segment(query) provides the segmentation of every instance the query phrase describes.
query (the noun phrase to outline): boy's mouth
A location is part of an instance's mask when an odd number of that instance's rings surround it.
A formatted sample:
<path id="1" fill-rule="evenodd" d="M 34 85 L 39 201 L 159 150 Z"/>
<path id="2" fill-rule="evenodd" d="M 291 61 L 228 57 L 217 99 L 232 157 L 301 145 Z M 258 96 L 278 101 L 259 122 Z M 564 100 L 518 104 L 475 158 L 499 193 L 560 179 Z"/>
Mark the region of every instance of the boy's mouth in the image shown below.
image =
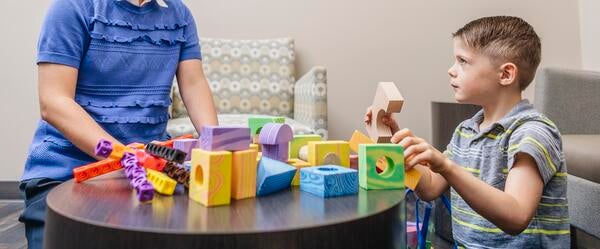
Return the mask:
<path id="1" fill-rule="evenodd" d="M 457 89 L 455 88 L 459 88 L 457 87 L 459 86 L 454 83 L 449 84 L 454 88 Z"/>

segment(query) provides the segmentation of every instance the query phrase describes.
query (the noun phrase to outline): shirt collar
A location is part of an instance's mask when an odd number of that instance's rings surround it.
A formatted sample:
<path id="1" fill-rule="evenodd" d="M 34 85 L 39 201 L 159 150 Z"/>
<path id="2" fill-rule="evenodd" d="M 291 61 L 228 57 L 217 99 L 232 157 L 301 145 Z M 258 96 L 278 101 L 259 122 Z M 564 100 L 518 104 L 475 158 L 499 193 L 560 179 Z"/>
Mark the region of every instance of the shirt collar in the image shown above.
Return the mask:
<path id="1" fill-rule="evenodd" d="M 136 6 L 140 7 L 152 1 L 153 0 L 145 0 L 140 4 L 138 0 L 126 0 Z M 166 0 L 155 0 L 160 7 L 162 7 L 167 8 L 168 6 L 165 1 Z"/>
<path id="2" fill-rule="evenodd" d="M 485 134 L 497 128 L 498 126 L 505 130 L 509 129 L 509 128 L 520 115 L 523 112 L 534 108 L 527 99 L 524 99 L 519 102 L 502 118 L 484 130 L 481 134 Z M 480 133 L 479 129 L 479 125 L 484 121 L 484 113 L 482 109 L 471 118 L 466 121 L 463 125 L 463 127 L 471 129 L 476 132 Z"/>

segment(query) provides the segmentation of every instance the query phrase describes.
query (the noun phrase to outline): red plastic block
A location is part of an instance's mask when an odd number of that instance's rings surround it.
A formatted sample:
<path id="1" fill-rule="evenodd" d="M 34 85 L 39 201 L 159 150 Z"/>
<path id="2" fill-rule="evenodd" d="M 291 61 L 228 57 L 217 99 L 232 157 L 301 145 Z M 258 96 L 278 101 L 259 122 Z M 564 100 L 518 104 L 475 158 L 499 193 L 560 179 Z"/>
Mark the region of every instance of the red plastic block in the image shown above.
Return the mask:
<path id="1" fill-rule="evenodd" d="M 173 139 L 165 141 L 153 141 L 152 143 L 159 145 L 164 146 L 171 148 L 173 148 L 173 144 L 175 140 L 182 139 L 186 139 L 193 138 L 193 135 L 191 134 L 186 134 L 188 135 L 183 135 L 179 137 L 177 137 Z"/>
<path id="2" fill-rule="evenodd" d="M 119 161 L 120 160 L 106 159 L 100 161 L 89 164 L 82 166 L 73 169 L 73 174 L 76 182 L 78 183 L 94 177 L 114 171 L 123 167 L 121 165 Z"/>
<path id="3" fill-rule="evenodd" d="M 147 168 L 162 172 L 167 162 L 166 160 L 149 154 L 142 150 L 136 150 L 135 154 L 138 160 L 139 165 L 145 168 Z"/>

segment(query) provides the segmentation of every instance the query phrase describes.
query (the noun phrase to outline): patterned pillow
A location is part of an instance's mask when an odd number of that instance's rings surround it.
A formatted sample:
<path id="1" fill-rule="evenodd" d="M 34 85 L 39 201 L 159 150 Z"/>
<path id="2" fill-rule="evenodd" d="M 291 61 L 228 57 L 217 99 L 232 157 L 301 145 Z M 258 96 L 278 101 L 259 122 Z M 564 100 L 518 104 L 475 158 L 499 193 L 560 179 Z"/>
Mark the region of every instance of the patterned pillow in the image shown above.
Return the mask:
<path id="1" fill-rule="evenodd" d="M 295 56 L 293 39 L 288 38 L 257 40 L 238 40 L 201 38 L 201 45 L 204 72 L 210 84 L 218 114 L 261 114 L 292 117 L 293 113 L 294 93 L 294 64 Z M 173 118 L 188 116 L 175 85 L 174 89 L 172 114 Z"/>

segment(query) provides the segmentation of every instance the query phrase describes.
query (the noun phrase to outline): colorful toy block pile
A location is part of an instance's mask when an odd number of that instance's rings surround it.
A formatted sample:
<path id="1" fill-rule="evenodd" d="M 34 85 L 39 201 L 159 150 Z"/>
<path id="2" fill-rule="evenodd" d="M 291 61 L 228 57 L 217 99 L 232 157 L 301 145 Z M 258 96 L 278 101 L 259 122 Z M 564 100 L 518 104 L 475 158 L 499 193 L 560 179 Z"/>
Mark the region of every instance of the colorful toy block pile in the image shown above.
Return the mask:
<path id="1" fill-rule="evenodd" d="M 123 168 L 140 201 L 151 201 L 155 192 L 164 195 L 173 195 L 176 185 L 181 184 L 188 188 L 189 198 L 206 206 L 229 205 L 232 199 L 241 199 L 272 194 L 292 186 L 300 186 L 300 190 L 325 198 L 358 193 L 359 186 L 367 190 L 380 189 L 402 189 L 406 186 L 414 189 L 420 177 L 417 171 L 404 171 L 403 148 L 398 144 L 376 143 L 372 141 L 385 141 L 388 134 L 378 134 L 379 127 L 366 127 L 371 131 L 370 138 L 356 130 L 349 141 L 322 141 L 319 135 L 294 135 L 290 126 L 284 123 L 284 117 L 250 117 L 248 121 L 248 127 L 220 126 L 204 126 L 198 139 L 187 136 L 163 142 L 124 145 L 104 140 L 99 141 L 96 150 L 96 154 L 107 159 L 73 169 L 75 182 L 81 182 L 99 175 Z M 384 94 L 389 90 L 388 86 L 377 94 L 390 101 L 392 108 L 379 103 L 380 109 L 398 110 L 397 94 Z"/>

